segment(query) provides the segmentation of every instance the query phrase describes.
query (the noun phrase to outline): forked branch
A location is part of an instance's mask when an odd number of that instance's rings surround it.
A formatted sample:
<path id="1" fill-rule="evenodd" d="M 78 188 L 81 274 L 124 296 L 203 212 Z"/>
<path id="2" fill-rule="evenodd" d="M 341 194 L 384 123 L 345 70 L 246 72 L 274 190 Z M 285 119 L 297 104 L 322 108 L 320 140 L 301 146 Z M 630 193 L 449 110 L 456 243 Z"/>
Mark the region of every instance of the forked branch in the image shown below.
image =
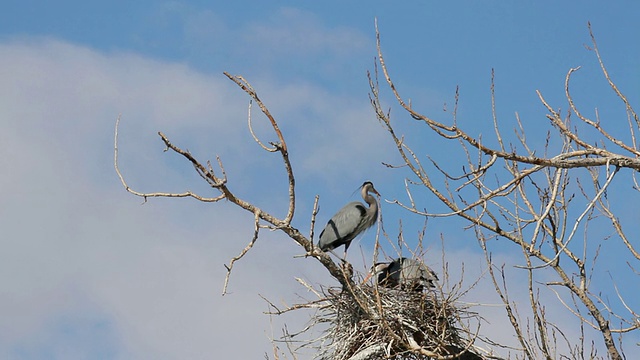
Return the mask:
<path id="1" fill-rule="evenodd" d="M 254 233 L 248 245 L 225 266 L 227 270 L 223 287 L 223 295 L 227 292 L 229 279 L 234 263 L 242 258 L 253 246 L 258 238 L 259 229 L 264 226 L 282 231 L 304 248 L 308 256 L 315 257 L 325 266 L 332 276 L 336 279 L 347 289 L 353 289 L 355 285 L 349 273 L 332 261 L 328 255 L 313 246 L 312 241 L 290 225 L 295 213 L 295 180 L 287 148 L 286 142 L 276 121 L 250 84 L 242 76 L 235 76 L 225 73 L 227 77 L 243 89 L 260 108 L 269 121 L 279 141 L 270 143 L 274 148 L 267 148 L 253 132 L 251 125 L 251 113 L 248 117 L 250 130 L 255 141 L 266 151 L 280 153 L 288 180 L 288 208 L 286 216 L 282 219 L 278 218 L 249 202 L 242 199 L 230 190 L 226 173 L 221 160 L 218 156 L 217 158 L 220 175 L 213 169 L 209 161 L 206 166 L 188 151 L 184 150 L 172 143 L 164 133 L 157 132 L 166 147 L 165 151 L 170 150 L 182 156 L 192 164 L 195 170 L 213 189 L 217 190 L 220 194 L 215 197 L 205 197 L 189 191 L 178 193 L 155 192 L 151 193 L 140 192 L 133 189 L 129 186 L 119 168 L 118 161 L 118 130 L 121 117 L 119 116 L 116 121 L 114 139 L 114 167 L 124 188 L 130 193 L 143 198 L 145 202 L 151 197 L 191 197 L 203 202 L 215 202 L 225 199 L 252 214 L 254 219 Z M 317 198 L 316 201 L 316 208 L 311 222 L 315 222 L 315 212 L 317 212 Z M 262 220 L 267 224 L 261 225 Z"/>

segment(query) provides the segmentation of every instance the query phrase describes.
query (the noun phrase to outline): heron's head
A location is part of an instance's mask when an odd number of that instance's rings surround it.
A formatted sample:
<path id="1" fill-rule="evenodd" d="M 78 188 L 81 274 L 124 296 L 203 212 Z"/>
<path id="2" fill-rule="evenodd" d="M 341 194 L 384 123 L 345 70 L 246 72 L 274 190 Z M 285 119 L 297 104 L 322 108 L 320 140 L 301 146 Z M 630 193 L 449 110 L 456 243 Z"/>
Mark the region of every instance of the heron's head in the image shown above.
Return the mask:
<path id="1" fill-rule="evenodd" d="M 362 184 L 361 189 L 363 189 L 363 193 L 371 192 L 379 196 L 380 196 L 379 192 L 375 189 L 373 183 L 370 181 L 366 181 Z"/>
<path id="2" fill-rule="evenodd" d="M 376 263 L 372 266 L 371 271 L 372 274 L 378 274 L 388 269 L 390 263 L 386 262 L 381 262 L 383 263 Z"/>
<path id="3" fill-rule="evenodd" d="M 363 282 L 367 282 L 370 278 L 374 276 L 378 277 L 385 272 L 388 268 L 390 264 L 391 263 L 375 263 L 371 268 L 369 273 Z"/>

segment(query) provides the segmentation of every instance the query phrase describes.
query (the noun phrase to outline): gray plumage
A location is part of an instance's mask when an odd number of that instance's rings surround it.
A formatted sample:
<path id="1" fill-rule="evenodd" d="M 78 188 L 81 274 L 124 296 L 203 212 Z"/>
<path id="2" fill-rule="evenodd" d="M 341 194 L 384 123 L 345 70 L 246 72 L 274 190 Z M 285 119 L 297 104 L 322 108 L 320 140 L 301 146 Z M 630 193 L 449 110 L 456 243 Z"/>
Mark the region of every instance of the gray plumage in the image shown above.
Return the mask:
<path id="1" fill-rule="evenodd" d="M 323 251 L 329 251 L 337 256 L 332 250 L 344 244 L 345 248 L 343 260 L 346 259 L 347 250 L 352 240 L 365 230 L 374 225 L 377 219 L 378 211 L 378 201 L 369 192 L 380 195 L 369 180 L 361 185 L 361 196 L 369 206 L 368 208 L 360 202 L 352 202 L 346 205 L 335 214 L 329 221 L 321 233 L 319 238 L 318 247 Z"/>
<path id="2" fill-rule="evenodd" d="M 389 263 L 379 263 L 375 264 L 372 271 L 377 277 L 377 281 L 380 286 L 391 288 L 399 288 L 403 290 L 421 292 L 425 288 L 435 288 L 435 283 L 438 279 L 437 274 L 423 263 L 416 260 L 401 257 Z"/>

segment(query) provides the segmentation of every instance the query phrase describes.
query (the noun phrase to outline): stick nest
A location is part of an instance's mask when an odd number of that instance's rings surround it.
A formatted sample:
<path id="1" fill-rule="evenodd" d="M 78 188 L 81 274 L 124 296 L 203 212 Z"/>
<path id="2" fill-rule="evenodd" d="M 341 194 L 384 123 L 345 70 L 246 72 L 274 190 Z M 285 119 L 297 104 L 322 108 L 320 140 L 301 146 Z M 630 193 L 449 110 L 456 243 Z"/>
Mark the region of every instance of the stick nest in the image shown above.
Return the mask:
<path id="1" fill-rule="evenodd" d="M 473 352 L 472 342 L 473 335 L 465 328 L 459 325 L 465 320 L 476 315 L 454 307 L 450 298 L 445 299 L 440 291 L 431 288 L 425 292 L 406 291 L 362 284 L 351 291 L 334 288 L 325 290 L 325 304 L 316 315 L 316 322 L 328 323 L 328 327 L 322 337 L 322 344 L 318 359 L 343 359 L 347 360 L 386 359 L 452 359 L 475 360 L 484 358 Z"/>

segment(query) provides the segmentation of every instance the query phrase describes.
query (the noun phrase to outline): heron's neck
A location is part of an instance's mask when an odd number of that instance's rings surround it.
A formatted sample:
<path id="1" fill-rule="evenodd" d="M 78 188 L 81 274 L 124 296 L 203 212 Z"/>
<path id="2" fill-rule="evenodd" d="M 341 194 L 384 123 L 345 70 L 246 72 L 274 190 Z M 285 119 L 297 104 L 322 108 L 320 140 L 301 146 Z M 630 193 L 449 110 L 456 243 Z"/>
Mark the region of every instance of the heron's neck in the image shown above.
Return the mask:
<path id="1" fill-rule="evenodd" d="M 376 198 L 367 192 L 368 193 L 365 193 L 363 197 L 366 203 L 371 207 L 377 207 L 377 202 Z"/>

